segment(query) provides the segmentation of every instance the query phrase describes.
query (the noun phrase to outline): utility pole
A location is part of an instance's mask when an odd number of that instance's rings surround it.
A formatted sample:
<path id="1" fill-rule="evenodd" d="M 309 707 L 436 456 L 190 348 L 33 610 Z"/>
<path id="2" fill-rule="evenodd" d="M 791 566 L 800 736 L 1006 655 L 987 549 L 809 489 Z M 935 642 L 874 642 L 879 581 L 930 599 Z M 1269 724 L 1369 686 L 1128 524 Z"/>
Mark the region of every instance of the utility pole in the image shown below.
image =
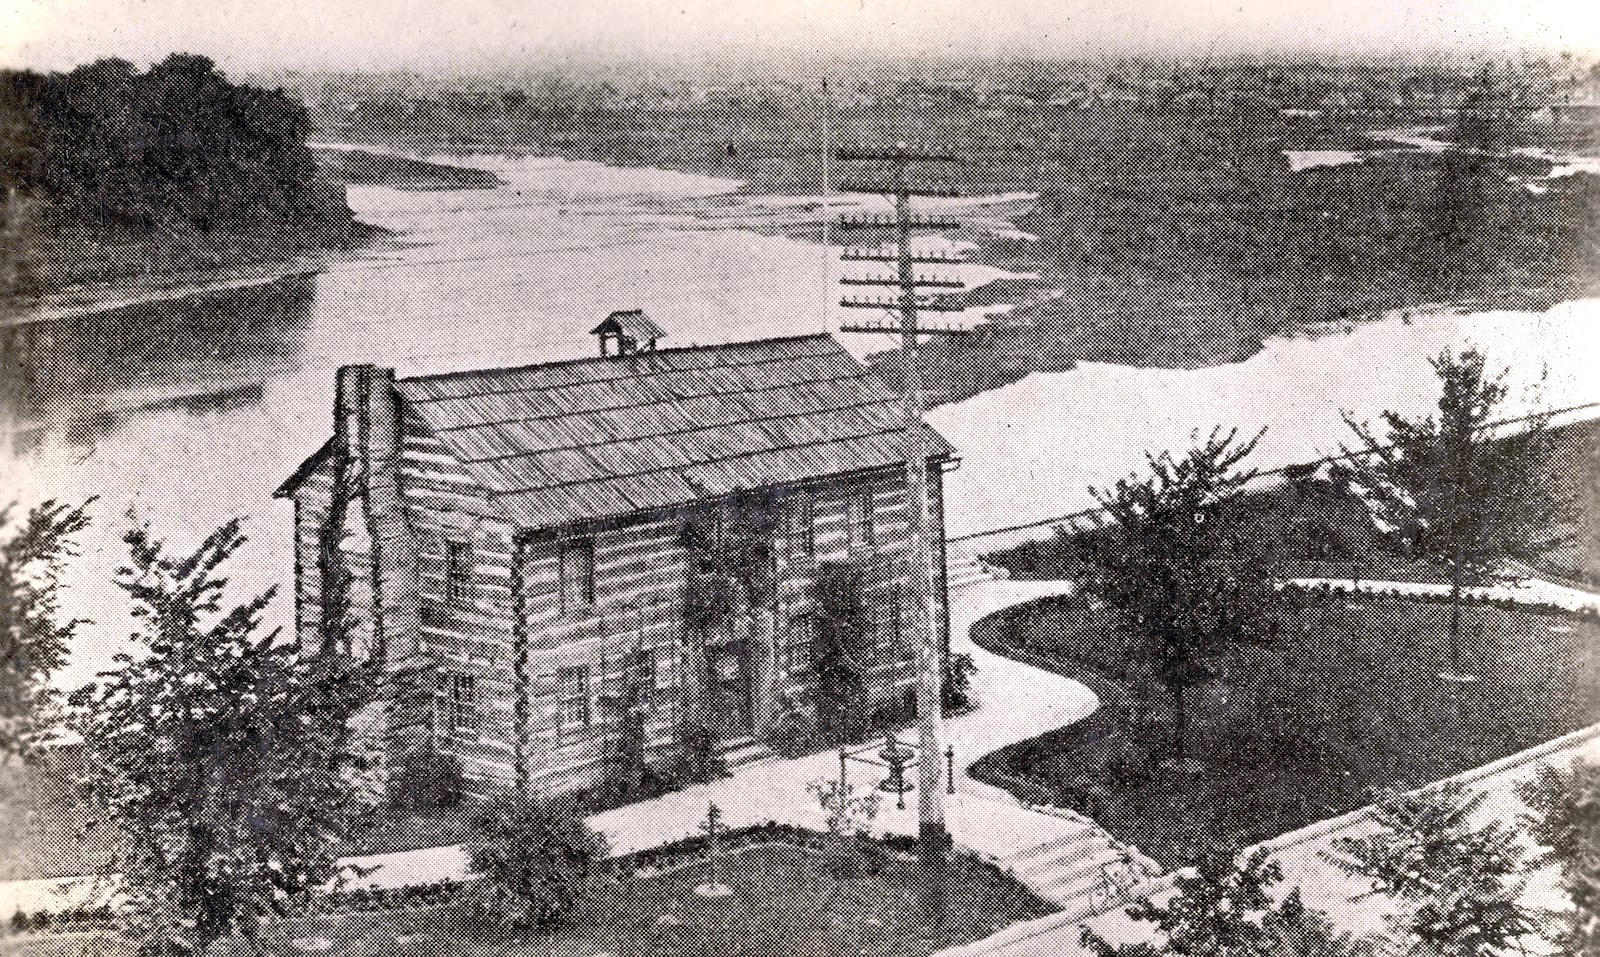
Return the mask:
<path id="1" fill-rule="evenodd" d="M 919 852 L 927 864 L 942 863 L 949 840 L 945 819 L 944 789 L 940 781 L 944 760 L 942 697 L 944 655 L 938 624 L 943 619 L 937 588 L 928 451 L 920 349 L 921 336 L 957 334 L 967 331 L 953 324 L 923 324 L 918 312 L 958 312 L 962 309 L 922 293 L 923 288 L 954 290 L 964 285 L 956 280 L 916 274 L 917 263 L 960 263 L 953 255 L 918 256 L 910 247 L 914 232 L 957 228 L 959 221 L 914 216 L 909 205 L 912 196 L 956 196 L 953 190 L 912 185 L 911 170 L 919 164 L 956 162 L 951 155 L 913 150 L 903 144 L 886 151 L 840 151 L 840 162 L 867 163 L 889 168 L 888 183 L 840 183 L 840 191 L 888 195 L 894 203 L 893 216 L 861 214 L 840 219 L 839 230 L 891 234 L 896 247 L 891 255 L 881 247 L 845 251 L 844 260 L 895 263 L 896 274 L 842 278 L 843 285 L 892 287 L 898 290 L 897 298 L 844 297 L 842 307 L 888 312 L 885 318 L 843 322 L 840 331 L 898 334 L 903 372 L 905 447 L 909 492 L 914 501 L 910 516 L 911 554 L 908 581 L 912 598 L 906 610 L 917 661 Z"/>

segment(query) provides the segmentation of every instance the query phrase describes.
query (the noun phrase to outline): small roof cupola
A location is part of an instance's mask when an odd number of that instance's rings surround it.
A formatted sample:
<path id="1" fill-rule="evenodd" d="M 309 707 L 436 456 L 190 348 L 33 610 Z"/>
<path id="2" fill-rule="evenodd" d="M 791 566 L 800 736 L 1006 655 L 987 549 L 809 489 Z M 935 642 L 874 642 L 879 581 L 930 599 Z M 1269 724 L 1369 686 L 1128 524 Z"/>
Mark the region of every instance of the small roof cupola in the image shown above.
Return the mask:
<path id="1" fill-rule="evenodd" d="M 655 352 L 657 341 L 667 334 L 640 309 L 614 311 L 590 333 L 598 337 L 599 353 L 602 357 L 613 355 L 624 356 L 639 352 Z"/>

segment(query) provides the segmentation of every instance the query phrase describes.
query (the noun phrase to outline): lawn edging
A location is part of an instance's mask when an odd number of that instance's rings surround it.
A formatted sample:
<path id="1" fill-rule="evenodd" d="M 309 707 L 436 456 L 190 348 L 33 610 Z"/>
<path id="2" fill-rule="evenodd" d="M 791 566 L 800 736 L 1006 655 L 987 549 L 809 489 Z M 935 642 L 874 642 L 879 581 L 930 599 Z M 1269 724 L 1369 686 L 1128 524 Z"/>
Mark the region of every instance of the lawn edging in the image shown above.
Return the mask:
<path id="1" fill-rule="evenodd" d="M 1173 890 L 1180 878 L 1194 874 L 1193 868 L 1182 868 L 1162 875 L 1134 887 L 1121 902 L 1105 909 L 1089 913 L 1067 910 L 1010 926 L 988 938 L 935 953 L 932 957 L 987 957 L 1014 945 L 1048 934 L 1092 916 Z M 1503 772 L 1538 761 L 1551 754 L 1600 738 L 1600 723 L 1596 723 L 1526 750 L 1430 783 L 1407 793 L 1424 794 L 1454 784 L 1469 785 Z M 1261 849 L 1274 854 L 1358 825 L 1372 815 L 1373 804 L 1358 809 L 1314 823 L 1244 849 L 1240 853 L 1245 856 Z"/>

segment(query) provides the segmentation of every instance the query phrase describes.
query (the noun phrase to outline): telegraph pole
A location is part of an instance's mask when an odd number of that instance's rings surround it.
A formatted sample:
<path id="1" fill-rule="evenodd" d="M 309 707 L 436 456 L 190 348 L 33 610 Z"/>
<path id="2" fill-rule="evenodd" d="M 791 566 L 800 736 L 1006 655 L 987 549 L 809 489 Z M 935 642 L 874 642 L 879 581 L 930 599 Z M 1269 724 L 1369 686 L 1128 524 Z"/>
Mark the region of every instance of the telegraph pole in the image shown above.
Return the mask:
<path id="1" fill-rule="evenodd" d="M 956 196 L 953 190 L 913 186 L 910 171 L 919 164 L 956 162 L 954 156 L 913 150 L 902 144 L 888 151 L 841 151 L 840 161 L 886 166 L 891 175 L 888 183 L 840 183 L 840 191 L 888 195 L 894 203 L 893 216 L 858 215 L 840 219 L 839 230 L 885 233 L 892 236 L 896 247 L 891 256 L 881 248 L 845 251 L 844 260 L 895 263 L 896 274 L 842 278 L 843 285 L 892 287 L 899 292 L 895 299 L 846 296 L 840 303 L 845 308 L 881 310 L 885 318 L 843 322 L 840 331 L 886 333 L 899 335 L 903 376 L 905 445 L 909 491 L 915 503 L 910 515 L 911 554 L 908 581 L 912 598 L 907 610 L 917 666 L 919 850 L 926 864 L 942 863 L 949 840 L 941 779 L 944 760 L 942 693 L 944 652 L 937 625 L 943 618 L 937 588 L 931 493 L 920 342 L 922 336 L 958 334 L 967 331 L 951 323 L 921 323 L 919 312 L 960 312 L 961 308 L 922 292 L 924 288 L 954 290 L 964 287 L 958 280 L 916 274 L 918 263 L 960 263 L 955 256 L 919 256 L 910 249 L 914 232 L 953 229 L 958 221 L 914 216 L 910 204 L 912 196 Z"/>

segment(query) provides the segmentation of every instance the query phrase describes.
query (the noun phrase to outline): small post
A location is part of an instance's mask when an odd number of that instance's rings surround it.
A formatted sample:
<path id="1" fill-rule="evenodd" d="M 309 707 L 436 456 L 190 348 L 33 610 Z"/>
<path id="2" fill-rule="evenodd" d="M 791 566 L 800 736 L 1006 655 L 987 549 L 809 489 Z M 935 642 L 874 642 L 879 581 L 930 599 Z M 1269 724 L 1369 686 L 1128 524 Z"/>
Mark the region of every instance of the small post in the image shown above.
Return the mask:
<path id="1" fill-rule="evenodd" d="M 947 794 L 954 795 L 956 791 L 954 769 L 954 749 L 953 744 L 948 744 L 946 748 L 947 780 Z"/>
<path id="2" fill-rule="evenodd" d="M 721 822 L 722 813 L 716 803 L 711 803 L 708 808 L 707 818 L 701 828 L 706 838 L 707 880 L 693 889 L 695 894 L 707 898 L 722 898 L 731 894 L 733 890 L 720 880 L 720 867 L 722 852 L 721 839 L 726 827 Z"/>

